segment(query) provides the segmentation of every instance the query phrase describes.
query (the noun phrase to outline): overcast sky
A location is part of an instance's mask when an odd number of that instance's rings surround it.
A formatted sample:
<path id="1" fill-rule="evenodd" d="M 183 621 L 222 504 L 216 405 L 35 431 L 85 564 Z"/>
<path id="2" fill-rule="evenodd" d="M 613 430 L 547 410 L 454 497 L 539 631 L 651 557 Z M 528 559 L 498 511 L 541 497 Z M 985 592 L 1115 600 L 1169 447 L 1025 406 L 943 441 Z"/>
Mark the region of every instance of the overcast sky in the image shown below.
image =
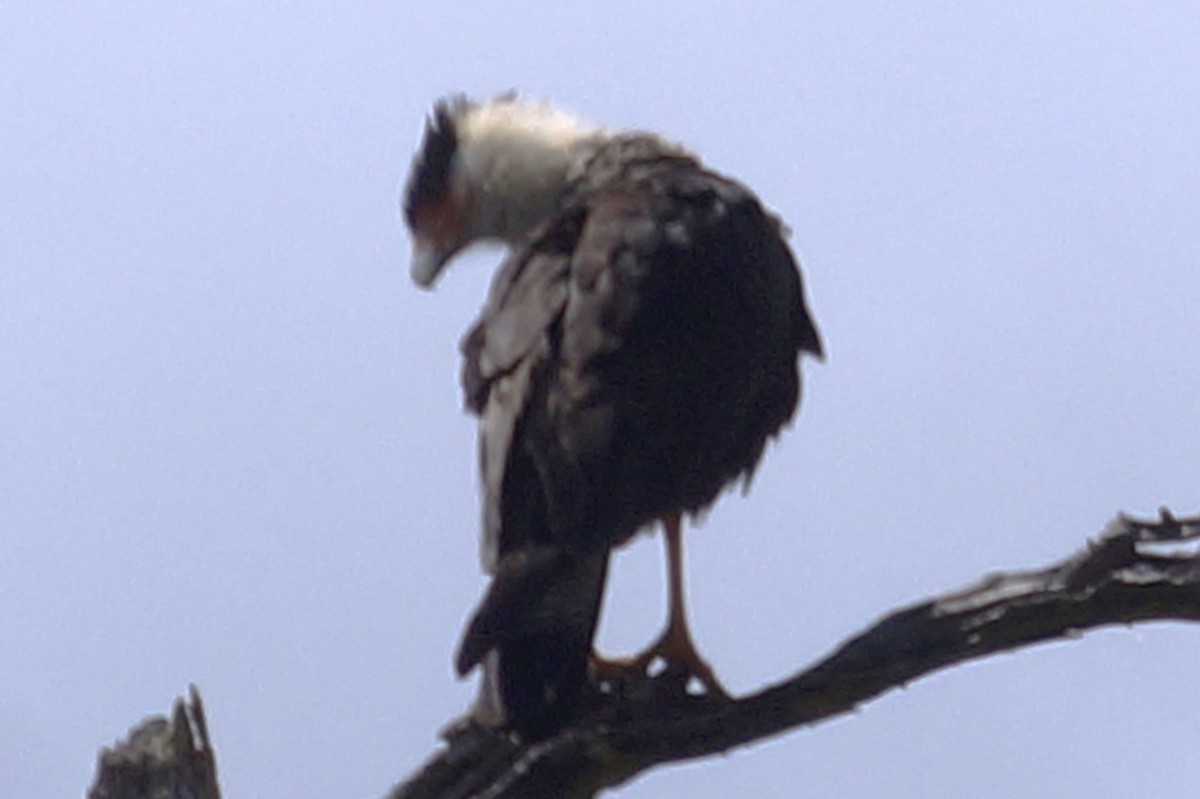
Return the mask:
<path id="1" fill-rule="evenodd" d="M 432 296 L 411 286 L 397 199 L 427 108 L 448 90 L 487 95 L 511 88 L 559 101 L 611 126 L 658 129 L 754 187 L 789 223 L 830 357 L 809 365 L 800 419 L 769 453 L 747 498 L 731 492 L 688 538 L 688 577 L 697 642 L 734 692 L 749 691 L 811 662 L 890 609 L 970 582 L 992 570 L 1041 566 L 1078 548 L 1116 512 L 1200 507 L 1200 16 L 1192 3 L 533 2 L 523 3 L 15 3 L 0 4 L 0 796 L 39 799 L 80 796 L 91 781 L 96 751 L 197 682 L 205 699 L 229 798 L 377 797 L 434 751 L 437 730 L 468 705 L 474 684 L 455 680 L 449 663 L 464 620 L 486 583 L 478 570 L 474 422 L 461 411 L 456 342 L 478 309 L 498 253 L 462 257 Z M 1200 629 L 1165 624 L 1102 632 L 937 674 L 836 721 L 703 763 L 657 770 L 616 792 L 621 797 L 1185 796 L 1200 783 Z M 635 651 L 653 638 L 665 614 L 660 540 L 643 538 L 618 558 L 599 643 L 607 653 Z"/>

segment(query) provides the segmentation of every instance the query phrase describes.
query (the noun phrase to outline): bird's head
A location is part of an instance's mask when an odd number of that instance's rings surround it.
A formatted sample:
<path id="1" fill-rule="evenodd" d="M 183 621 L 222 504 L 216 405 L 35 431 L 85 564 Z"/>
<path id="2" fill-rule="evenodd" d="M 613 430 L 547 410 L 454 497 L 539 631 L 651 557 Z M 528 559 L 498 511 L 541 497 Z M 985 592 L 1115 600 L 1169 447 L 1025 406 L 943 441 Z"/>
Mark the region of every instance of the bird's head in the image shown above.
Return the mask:
<path id="1" fill-rule="evenodd" d="M 438 101 L 430 116 L 404 192 L 403 206 L 405 219 L 413 238 L 412 278 L 423 287 L 431 287 L 444 267 L 458 252 L 475 241 L 494 240 L 510 245 L 520 242 L 555 210 L 576 171 L 607 135 L 600 129 L 548 104 L 525 101 L 510 94 L 479 104 L 459 95 Z"/>

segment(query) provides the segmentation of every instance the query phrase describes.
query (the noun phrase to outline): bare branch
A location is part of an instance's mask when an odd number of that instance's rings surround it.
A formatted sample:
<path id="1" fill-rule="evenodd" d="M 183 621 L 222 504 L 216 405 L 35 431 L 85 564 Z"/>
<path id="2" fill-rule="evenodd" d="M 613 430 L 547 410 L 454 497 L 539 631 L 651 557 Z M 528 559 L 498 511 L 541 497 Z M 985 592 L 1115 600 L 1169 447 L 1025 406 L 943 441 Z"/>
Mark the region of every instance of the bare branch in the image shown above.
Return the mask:
<path id="1" fill-rule="evenodd" d="M 849 712 L 878 695 L 947 666 L 1108 625 L 1159 620 L 1200 621 L 1200 516 L 1178 520 L 1164 510 L 1158 521 L 1139 521 L 1122 515 L 1082 551 L 1046 569 L 992 575 L 971 587 L 895 612 L 852 639 L 811 668 L 755 694 L 734 700 L 687 694 L 685 677 L 669 672 L 599 695 L 590 711 L 576 723 L 545 741 L 528 743 L 505 733 L 462 722 L 446 734 L 447 743 L 418 773 L 392 791 L 387 799 L 538 799 L 591 797 L 604 788 L 619 785 L 655 765 L 707 756 Z M 155 716 L 130 732 L 127 740 L 101 752 L 91 799 L 219 799 L 215 762 L 199 695 L 193 686 L 188 701 L 177 699 L 171 720 Z"/>
<path id="2" fill-rule="evenodd" d="M 973 586 L 891 614 L 806 671 L 737 701 L 688 695 L 676 675 L 665 674 L 598 699 L 595 707 L 582 720 L 548 740 L 527 744 L 500 732 L 464 723 L 447 733 L 447 744 L 418 773 L 390 793 L 388 799 L 481 799 L 591 797 L 602 788 L 615 786 L 656 765 L 707 756 L 849 712 L 875 696 L 948 666 L 1107 625 L 1160 620 L 1200 621 L 1200 554 L 1183 546 L 1200 538 L 1200 517 L 1177 519 L 1164 510 L 1158 521 L 1139 521 L 1122 515 L 1083 551 L 1045 569 L 993 575 Z"/>

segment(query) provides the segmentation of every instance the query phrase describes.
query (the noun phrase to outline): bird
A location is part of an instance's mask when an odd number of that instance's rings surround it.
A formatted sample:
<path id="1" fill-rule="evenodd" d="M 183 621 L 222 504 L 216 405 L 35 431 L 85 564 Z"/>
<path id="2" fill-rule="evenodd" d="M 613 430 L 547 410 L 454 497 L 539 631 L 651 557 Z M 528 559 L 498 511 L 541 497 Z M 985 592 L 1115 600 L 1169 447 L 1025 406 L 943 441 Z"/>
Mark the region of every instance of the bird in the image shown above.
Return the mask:
<path id="1" fill-rule="evenodd" d="M 692 641 L 684 605 L 682 524 L 711 506 L 727 486 L 749 484 L 767 445 L 794 418 L 801 396 L 800 356 L 824 357 L 822 340 L 807 306 L 803 281 L 782 221 L 745 185 L 710 168 L 684 146 L 643 130 L 609 130 L 559 106 L 510 93 L 478 101 L 461 94 L 443 97 L 427 117 L 403 193 L 402 212 L 413 242 L 411 277 L 421 288 L 432 289 L 448 263 L 475 242 L 500 243 L 506 250 L 479 317 L 460 342 L 465 406 L 479 418 L 479 463 L 482 500 L 481 561 L 491 581 L 463 634 L 454 664 L 461 677 L 481 666 L 483 675 L 470 719 L 536 740 L 564 728 L 618 675 L 645 675 L 656 660 L 718 697 L 726 692 Z M 665 529 L 669 601 L 665 632 L 640 656 L 624 662 L 602 660 L 593 645 L 611 552 L 658 523 Z"/>

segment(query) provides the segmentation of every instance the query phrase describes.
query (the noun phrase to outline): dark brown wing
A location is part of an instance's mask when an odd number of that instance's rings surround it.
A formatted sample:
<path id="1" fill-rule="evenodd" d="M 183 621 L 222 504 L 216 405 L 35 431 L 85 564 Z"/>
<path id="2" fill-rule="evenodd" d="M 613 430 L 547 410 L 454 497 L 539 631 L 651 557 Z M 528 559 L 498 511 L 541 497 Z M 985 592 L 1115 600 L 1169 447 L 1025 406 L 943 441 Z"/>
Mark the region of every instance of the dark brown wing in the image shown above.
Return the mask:
<path id="1" fill-rule="evenodd" d="M 481 317 L 463 340 L 464 365 L 462 379 L 467 406 L 480 416 L 480 461 L 483 489 L 482 559 L 485 570 L 493 575 L 491 586 L 468 626 L 455 661 L 461 674 L 483 662 L 485 672 L 477 714 L 503 721 L 530 736 L 546 734 L 558 727 L 583 698 L 590 650 L 607 568 L 606 550 L 582 552 L 564 544 L 567 524 L 550 505 L 568 475 L 548 468 L 553 447 L 545 441 L 548 387 L 554 380 L 574 256 L 586 215 L 582 206 L 562 216 L 502 264 Z"/>
<path id="2" fill-rule="evenodd" d="M 609 552 L 654 519 L 672 512 L 695 512 L 709 505 L 726 484 L 753 471 L 767 441 L 792 417 L 799 399 L 798 353 L 821 349 L 804 303 L 799 273 L 774 221 L 744 187 L 677 159 L 632 170 L 618 182 L 580 198 L 501 268 L 483 316 L 464 341 L 464 386 L 469 407 L 481 415 L 481 464 L 484 488 L 484 564 L 494 575 L 488 594 L 466 632 L 457 665 L 465 673 L 489 654 L 505 717 L 525 732 L 552 729 L 584 696 L 587 664 Z"/>
<path id="3" fill-rule="evenodd" d="M 483 488 L 483 528 L 480 553 L 485 571 L 495 572 L 502 553 L 540 542 L 545 543 L 545 531 L 528 529 L 530 524 L 545 526 L 541 509 L 527 508 L 529 497 L 536 500 L 538 477 L 530 472 L 529 447 L 521 429 L 535 392 L 535 380 L 540 383 L 553 361 L 559 322 L 566 304 L 571 258 L 581 217 L 579 213 L 558 220 L 552 232 L 535 240 L 534 245 L 507 258 L 495 277 L 486 307 L 461 344 L 464 360 L 462 381 L 467 408 L 480 416 L 480 465 Z"/>
<path id="4" fill-rule="evenodd" d="M 794 415 L 800 395 L 799 352 L 821 353 L 819 338 L 805 306 L 800 274 L 776 222 L 745 187 L 695 167 L 674 162 L 591 197 L 573 256 L 552 374 L 542 392 L 547 413 L 538 419 L 550 475 L 570 475 L 570 481 L 549 480 L 550 500 L 570 523 L 560 540 L 577 549 L 618 546 L 646 523 L 673 511 L 696 512 L 710 504 L 727 484 L 754 471 L 766 443 Z"/>

